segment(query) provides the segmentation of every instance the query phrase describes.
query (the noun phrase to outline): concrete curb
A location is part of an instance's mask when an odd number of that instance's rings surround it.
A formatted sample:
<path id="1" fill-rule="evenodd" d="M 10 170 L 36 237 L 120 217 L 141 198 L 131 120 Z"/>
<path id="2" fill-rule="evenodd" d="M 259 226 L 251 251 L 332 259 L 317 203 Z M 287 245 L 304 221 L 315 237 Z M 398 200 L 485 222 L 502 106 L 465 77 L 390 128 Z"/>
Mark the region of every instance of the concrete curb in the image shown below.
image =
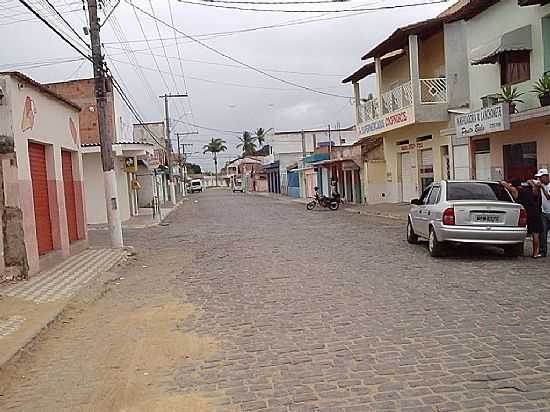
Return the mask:
<path id="1" fill-rule="evenodd" d="M 80 293 L 78 292 L 53 311 L 46 318 L 38 320 L 38 325 L 27 333 L 19 347 L 12 350 L 9 347 L 4 349 L 8 352 L 4 352 L 0 357 L 0 371 L 10 364 L 17 361 L 23 354 L 31 348 L 35 341 L 60 319 L 62 318 L 67 308 L 78 295 Z M 126 255 L 121 254 L 120 258 L 115 261 L 103 273 L 99 273 L 95 276 L 99 276 L 102 274 L 111 270 L 116 266 L 124 262 L 134 253 L 132 249 L 125 248 L 126 252 Z"/>
<path id="2" fill-rule="evenodd" d="M 407 217 L 405 216 L 395 215 L 382 212 L 375 212 L 363 210 L 359 210 L 347 208 L 343 208 L 346 212 L 356 214 L 375 217 L 390 219 L 407 222 Z"/>

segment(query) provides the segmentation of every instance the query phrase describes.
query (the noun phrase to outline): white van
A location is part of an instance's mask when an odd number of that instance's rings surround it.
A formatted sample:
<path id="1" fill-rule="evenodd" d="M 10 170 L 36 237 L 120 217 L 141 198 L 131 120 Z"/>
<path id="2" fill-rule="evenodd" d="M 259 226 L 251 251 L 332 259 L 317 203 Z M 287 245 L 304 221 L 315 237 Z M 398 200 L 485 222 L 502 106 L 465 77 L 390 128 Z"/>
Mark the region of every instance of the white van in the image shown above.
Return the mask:
<path id="1" fill-rule="evenodd" d="M 202 180 L 200 179 L 194 179 L 190 181 L 189 189 L 191 193 L 199 192 L 203 192 Z"/>

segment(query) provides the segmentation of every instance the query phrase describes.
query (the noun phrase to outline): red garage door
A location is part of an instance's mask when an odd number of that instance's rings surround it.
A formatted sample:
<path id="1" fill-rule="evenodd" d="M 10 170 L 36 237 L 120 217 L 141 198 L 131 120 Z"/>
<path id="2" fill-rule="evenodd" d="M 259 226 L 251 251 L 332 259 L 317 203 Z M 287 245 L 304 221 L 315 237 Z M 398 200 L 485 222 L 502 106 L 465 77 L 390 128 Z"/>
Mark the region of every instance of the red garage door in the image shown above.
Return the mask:
<path id="1" fill-rule="evenodd" d="M 70 242 L 78 240 L 78 238 L 76 204 L 74 183 L 73 179 L 72 158 L 71 152 L 66 151 L 62 151 L 62 167 L 64 187 L 65 203 L 69 238 Z"/>
<path id="2" fill-rule="evenodd" d="M 47 176 L 45 146 L 33 143 L 29 143 L 29 155 L 34 204 L 34 208 L 36 231 L 38 246 L 38 250 L 41 255 L 53 250 L 53 241 L 51 224 Z"/>

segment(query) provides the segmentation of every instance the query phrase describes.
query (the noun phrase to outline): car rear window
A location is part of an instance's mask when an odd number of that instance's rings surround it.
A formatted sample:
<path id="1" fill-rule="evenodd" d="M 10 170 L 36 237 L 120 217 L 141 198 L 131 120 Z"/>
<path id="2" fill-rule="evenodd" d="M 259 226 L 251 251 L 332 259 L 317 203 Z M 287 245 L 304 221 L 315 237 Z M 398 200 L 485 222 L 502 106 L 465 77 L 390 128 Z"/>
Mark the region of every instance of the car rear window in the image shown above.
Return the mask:
<path id="1" fill-rule="evenodd" d="M 201 185 L 201 182 L 192 182 L 193 187 L 194 186 L 198 186 Z"/>
<path id="2" fill-rule="evenodd" d="M 466 200 L 476 200 L 499 201 L 511 202 L 513 201 L 507 190 L 499 184 L 495 183 L 469 182 L 451 182 L 447 184 L 447 200 L 451 201 Z"/>

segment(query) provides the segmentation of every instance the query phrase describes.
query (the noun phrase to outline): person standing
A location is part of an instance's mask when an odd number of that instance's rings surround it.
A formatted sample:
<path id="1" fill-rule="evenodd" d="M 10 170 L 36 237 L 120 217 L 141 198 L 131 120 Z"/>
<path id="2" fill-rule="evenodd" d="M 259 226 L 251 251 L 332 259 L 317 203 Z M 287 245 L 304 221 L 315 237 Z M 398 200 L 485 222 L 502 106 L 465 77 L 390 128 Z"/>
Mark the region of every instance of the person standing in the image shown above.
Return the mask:
<path id="1" fill-rule="evenodd" d="M 550 229 L 550 178 L 548 169 L 543 168 L 539 170 L 536 176 L 538 179 L 538 183 L 540 191 L 541 207 L 542 231 L 540 237 L 540 252 L 541 256 L 546 257 L 548 253 L 548 232 Z"/>
<path id="2" fill-rule="evenodd" d="M 338 195 L 338 191 L 337 187 L 338 183 L 337 178 L 333 176 L 331 179 L 330 183 L 331 193 L 331 197 L 334 197 Z"/>
<path id="3" fill-rule="evenodd" d="M 510 184 L 506 182 L 501 182 L 501 184 L 507 188 L 512 195 L 515 201 L 523 206 L 527 215 L 527 225 L 528 233 L 532 236 L 533 248 L 532 258 L 541 258 L 540 249 L 540 235 L 543 231 L 542 222 L 542 213 L 540 203 L 540 183 L 533 180 L 528 180 L 526 185 L 524 186 L 520 180 L 515 180 Z"/>

